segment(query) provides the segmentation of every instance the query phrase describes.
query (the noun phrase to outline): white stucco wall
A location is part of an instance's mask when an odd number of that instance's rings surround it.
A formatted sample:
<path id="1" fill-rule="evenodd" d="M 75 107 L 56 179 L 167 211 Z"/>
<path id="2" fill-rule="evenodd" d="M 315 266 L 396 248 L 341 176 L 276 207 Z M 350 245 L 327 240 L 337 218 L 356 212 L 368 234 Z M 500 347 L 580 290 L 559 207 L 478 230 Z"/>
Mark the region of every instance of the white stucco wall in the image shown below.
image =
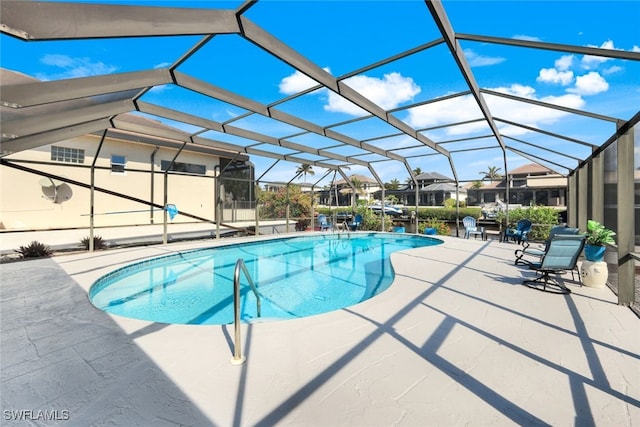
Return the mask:
<path id="1" fill-rule="evenodd" d="M 0 225 L 8 230 L 88 227 L 90 222 L 90 190 L 77 185 L 65 184 L 58 187 L 59 200 L 55 203 L 44 196 L 53 194 L 53 187 L 47 188 L 41 185 L 42 176 L 4 166 L 0 168 Z M 141 199 L 151 201 L 151 156 L 155 146 L 112 139 L 106 139 L 96 162 L 95 186 Z M 168 174 L 168 202 L 176 205 L 180 211 L 211 219 L 215 219 L 214 180 L 214 167 L 219 164 L 219 157 L 183 150 L 177 161 L 205 165 L 207 169 L 206 176 Z M 37 164 L 24 162 L 20 165 L 90 184 L 91 175 L 90 167 L 99 144 L 99 138 L 91 135 L 81 137 L 53 144 L 58 146 L 85 149 L 85 159 L 82 165 L 51 161 L 51 145 L 10 155 L 4 159 L 42 162 Z M 94 198 L 94 223 L 96 227 L 105 226 L 150 224 L 150 207 L 142 204 L 96 191 Z M 160 147 L 155 155 L 154 202 L 163 206 L 164 178 L 160 166 L 162 160 L 172 160 L 178 150 Z M 126 172 L 122 174 L 111 173 L 111 154 L 126 156 Z M 173 222 L 193 222 L 191 218 L 178 215 Z M 163 211 L 155 211 L 155 223 L 162 222 Z M 141 211 L 128 213 L 114 213 L 126 211 Z"/>

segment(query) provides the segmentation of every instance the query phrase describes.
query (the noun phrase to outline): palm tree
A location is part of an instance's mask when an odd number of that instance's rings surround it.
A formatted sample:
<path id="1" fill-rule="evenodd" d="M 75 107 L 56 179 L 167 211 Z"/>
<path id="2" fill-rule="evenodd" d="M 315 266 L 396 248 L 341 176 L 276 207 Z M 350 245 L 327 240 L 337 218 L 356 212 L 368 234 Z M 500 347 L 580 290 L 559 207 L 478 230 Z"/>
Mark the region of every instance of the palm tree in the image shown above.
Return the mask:
<path id="1" fill-rule="evenodd" d="M 354 193 L 361 196 L 366 194 L 366 192 L 363 187 L 363 183 L 362 181 L 355 177 L 351 179 L 351 184 L 353 185 L 353 189 L 351 186 L 347 186 L 341 190 L 341 193 L 346 194 L 351 194 L 351 197 L 354 197 Z"/>
<path id="2" fill-rule="evenodd" d="M 396 190 L 399 188 L 400 184 L 399 180 L 394 178 L 389 182 L 384 185 L 386 190 Z"/>
<path id="3" fill-rule="evenodd" d="M 501 169 L 501 168 L 494 166 L 490 166 L 489 168 L 488 166 L 488 171 L 483 172 L 479 172 L 479 174 L 483 175 L 482 181 L 487 180 L 493 181 L 502 178 L 502 175 L 497 172 Z"/>
<path id="4" fill-rule="evenodd" d="M 364 183 L 358 179 L 354 177 L 351 181 L 355 189 L 356 194 L 360 196 L 362 196 L 366 195 L 366 192 L 364 188 Z"/>
<path id="5" fill-rule="evenodd" d="M 420 167 L 416 167 L 412 172 L 413 172 L 413 176 L 417 176 L 423 173 Z M 413 183 L 413 179 L 410 175 L 405 181 L 405 183 L 409 184 Z"/>
<path id="6" fill-rule="evenodd" d="M 302 164 L 297 168 L 296 173 L 297 174 L 303 174 L 304 176 L 304 181 L 306 185 L 306 176 L 309 175 L 313 175 L 316 173 L 312 170 L 312 166 L 308 164 Z"/>

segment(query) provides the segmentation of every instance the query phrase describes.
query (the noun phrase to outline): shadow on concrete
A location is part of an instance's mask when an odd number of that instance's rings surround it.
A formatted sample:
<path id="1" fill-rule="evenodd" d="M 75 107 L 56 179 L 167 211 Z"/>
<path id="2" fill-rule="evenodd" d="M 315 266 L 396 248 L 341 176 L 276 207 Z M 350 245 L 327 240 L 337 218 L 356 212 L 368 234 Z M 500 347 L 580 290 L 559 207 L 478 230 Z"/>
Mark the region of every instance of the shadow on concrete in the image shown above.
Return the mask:
<path id="1" fill-rule="evenodd" d="M 587 358 L 591 376 L 586 376 L 572 370 L 555 361 L 544 358 L 485 330 L 481 327 L 463 320 L 426 302 L 434 291 L 445 289 L 460 294 L 451 298 L 463 297 L 472 298 L 488 305 L 491 310 L 505 310 L 516 316 L 521 316 L 518 312 L 461 292 L 451 288 L 454 276 L 462 270 L 468 268 L 470 262 L 481 254 L 483 248 L 479 247 L 475 252 L 471 252 L 463 262 L 459 263 L 448 273 L 400 310 L 386 322 L 379 323 L 348 308 L 344 310 L 376 325 L 375 330 L 352 347 L 344 350 L 337 360 L 285 399 L 254 425 L 259 426 L 271 426 L 276 425 L 328 382 L 372 344 L 385 335 L 391 336 L 442 373 L 477 397 L 516 425 L 548 425 L 548 423 L 525 407 L 520 406 L 508 398 L 438 354 L 439 349 L 454 327 L 462 326 L 522 356 L 556 371 L 567 378 L 570 385 L 576 418 L 576 425 L 595 425 L 587 393 L 588 389 L 596 389 L 632 406 L 640 405 L 639 401 L 612 388 L 609 384 L 601 362 L 595 350 L 595 346 L 603 346 L 635 358 L 639 356 L 601 341 L 590 338 L 570 296 L 564 296 L 577 331 L 570 331 L 529 316 L 522 315 L 531 321 L 539 322 L 546 327 L 558 330 L 573 339 L 579 338 Z M 442 315 L 444 320 L 435 329 L 422 346 L 418 346 L 406 338 L 396 330 L 395 325 L 417 305 L 422 305 Z M 234 426 L 241 425 L 240 418 L 242 402 L 240 394 Z M 500 282 L 513 286 L 520 283 L 520 279 L 506 278 Z M 410 277 L 415 280 L 425 280 L 414 277 Z M 406 255 L 414 257 L 414 253 Z"/>
<path id="2" fill-rule="evenodd" d="M 45 411 L 63 425 L 89 426 L 96 425 L 210 426 L 214 425 L 183 392 L 133 341 L 136 336 L 154 331 L 162 325 L 152 325 L 140 332 L 129 336 L 105 313 L 88 304 L 86 292 L 50 258 L 2 265 L 1 296 L 1 396 L 4 425 L 31 425 L 30 419 Z M 48 420 L 40 418 L 37 424 Z"/>

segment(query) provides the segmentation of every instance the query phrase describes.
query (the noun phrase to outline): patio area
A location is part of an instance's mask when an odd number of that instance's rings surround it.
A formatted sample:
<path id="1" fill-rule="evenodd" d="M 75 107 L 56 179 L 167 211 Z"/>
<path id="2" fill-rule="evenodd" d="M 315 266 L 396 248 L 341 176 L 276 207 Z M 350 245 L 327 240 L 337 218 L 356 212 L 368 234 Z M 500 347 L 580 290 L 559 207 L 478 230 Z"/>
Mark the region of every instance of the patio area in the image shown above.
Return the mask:
<path id="1" fill-rule="evenodd" d="M 44 425 L 263 426 L 384 426 L 469 425 L 640 426 L 640 320 L 628 307 L 618 306 L 612 290 L 581 287 L 567 274 L 564 281 L 573 293 L 563 296 L 538 292 L 520 284 L 534 273 L 513 264 L 515 243 L 444 237 L 444 244 L 392 254 L 396 278 L 391 288 L 372 300 L 338 311 L 302 319 L 242 325 L 243 352 L 248 359 L 243 366 L 231 366 L 233 326 L 166 325 L 111 316 L 91 306 L 86 294 L 94 280 L 126 263 L 174 251 L 209 246 L 212 240 L 63 255 L 50 258 L 2 264 L 0 285 L 1 321 L 1 400 L 5 425 Z M 47 421 L 44 416 L 54 414 L 58 421 Z"/>

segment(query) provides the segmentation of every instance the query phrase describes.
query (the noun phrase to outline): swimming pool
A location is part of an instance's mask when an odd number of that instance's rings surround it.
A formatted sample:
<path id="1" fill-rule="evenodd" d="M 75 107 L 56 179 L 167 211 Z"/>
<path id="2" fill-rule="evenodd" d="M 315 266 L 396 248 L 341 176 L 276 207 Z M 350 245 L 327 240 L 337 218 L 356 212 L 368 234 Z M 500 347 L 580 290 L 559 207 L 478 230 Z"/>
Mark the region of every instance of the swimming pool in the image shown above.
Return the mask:
<path id="1" fill-rule="evenodd" d="M 441 240 L 419 235 L 384 233 L 334 233 L 297 237 L 291 237 L 233 244 L 172 254 L 125 266 L 98 279 L 90 289 L 89 298 L 95 306 L 109 313 L 126 317 L 164 323 L 195 324 L 233 324 L 233 280 L 236 261 L 242 258 L 258 290 L 261 301 L 261 320 L 288 319 L 309 316 L 348 307 L 378 295 L 389 287 L 394 277 L 389 255 L 396 251 L 440 244 Z M 244 323 L 258 320 L 257 315 L 256 299 L 245 277 L 241 276 L 241 318 Z"/>

